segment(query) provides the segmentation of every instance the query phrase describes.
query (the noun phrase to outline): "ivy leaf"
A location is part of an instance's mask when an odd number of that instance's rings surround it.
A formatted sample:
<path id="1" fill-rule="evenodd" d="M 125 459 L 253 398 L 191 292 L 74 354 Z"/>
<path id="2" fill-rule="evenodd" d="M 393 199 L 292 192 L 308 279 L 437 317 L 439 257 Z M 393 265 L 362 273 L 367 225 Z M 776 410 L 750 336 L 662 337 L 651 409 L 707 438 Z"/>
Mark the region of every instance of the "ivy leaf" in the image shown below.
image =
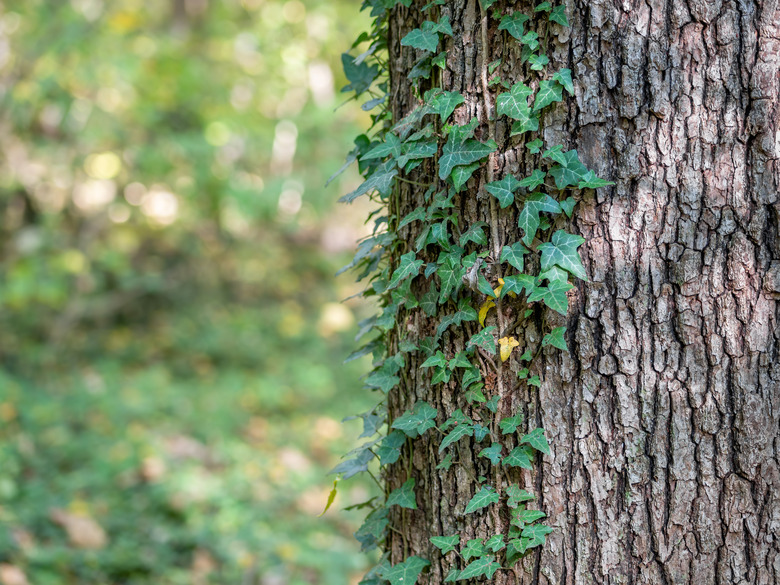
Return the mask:
<path id="1" fill-rule="evenodd" d="M 400 382 L 400 378 L 383 369 L 379 369 L 371 374 L 366 379 L 366 386 L 380 390 L 386 394 L 387 393 Z"/>
<path id="2" fill-rule="evenodd" d="M 478 161 L 469 165 L 461 166 L 457 166 L 452 169 L 450 178 L 452 179 L 453 185 L 456 191 L 460 191 L 461 187 L 470 179 L 474 172 L 479 168 L 480 164 Z"/>
<path id="3" fill-rule="evenodd" d="M 474 433 L 474 437 L 477 442 L 481 442 L 485 437 L 489 435 L 490 432 L 488 428 L 483 426 L 479 424 L 474 424 L 473 427 Z M 484 402 L 484 397 L 483 400 Z"/>
<path id="4" fill-rule="evenodd" d="M 507 502 L 507 506 L 511 508 L 517 508 L 519 504 L 528 501 L 534 500 L 535 496 L 531 493 L 523 489 L 519 488 L 519 486 L 512 484 L 506 488 L 505 492 L 508 498 Z"/>
<path id="5" fill-rule="evenodd" d="M 412 509 L 417 509 L 416 499 L 414 492 L 415 480 L 414 478 L 410 478 L 399 488 L 391 492 L 388 496 L 386 504 L 388 508 L 393 505 L 397 505 L 403 508 Z"/>
<path id="6" fill-rule="evenodd" d="M 541 386 L 541 383 L 538 375 L 535 375 L 530 378 L 527 381 L 528 384 L 534 386 L 538 388 Z"/>
<path id="7" fill-rule="evenodd" d="M 501 460 L 501 454 L 502 448 L 500 444 L 496 443 L 492 443 L 490 447 L 484 449 L 477 455 L 480 457 L 484 457 L 490 460 L 493 465 L 498 465 Z"/>
<path id="8" fill-rule="evenodd" d="M 520 510 L 514 515 L 515 519 L 525 524 L 529 524 L 535 521 L 546 517 L 546 514 L 544 512 L 537 510 L 530 510 L 526 509 L 524 510 Z"/>
<path id="9" fill-rule="evenodd" d="M 411 556 L 405 561 L 395 565 L 388 570 L 382 572 L 382 577 L 393 585 L 414 585 L 417 581 L 417 579 L 424 568 L 430 565 L 429 561 L 417 556 Z"/>
<path id="10" fill-rule="evenodd" d="M 442 441 L 439 448 L 440 454 L 445 448 L 466 436 L 473 436 L 473 430 L 471 425 L 465 424 L 458 424 L 454 429 L 447 434 Z"/>
<path id="11" fill-rule="evenodd" d="M 496 395 L 489 400 L 485 403 L 485 407 L 491 412 L 495 414 L 498 408 L 498 403 L 500 400 L 500 396 Z"/>
<path id="12" fill-rule="evenodd" d="M 543 286 L 537 287 L 530 293 L 527 300 L 529 303 L 541 300 L 550 308 L 562 315 L 566 316 L 568 312 L 568 298 L 566 293 L 574 287 L 566 281 L 556 280 L 551 282 L 545 287 Z"/>
<path id="13" fill-rule="evenodd" d="M 516 242 L 510 246 L 503 246 L 500 258 L 500 262 L 507 262 L 519 271 L 522 272 L 524 268 L 524 255 L 528 254 L 529 250 L 520 242 Z"/>
<path id="14" fill-rule="evenodd" d="M 522 211 L 518 218 L 518 226 L 525 231 L 522 240 L 525 245 L 530 247 L 532 243 L 540 224 L 539 216 L 539 212 L 560 213 L 561 209 L 557 201 L 548 195 L 540 193 L 533 193 L 526 198 Z"/>
<path id="15" fill-rule="evenodd" d="M 523 530 L 521 536 L 529 539 L 526 549 L 535 547 L 544 544 L 546 540 L 546 535 L 551 533 L 553 530 L 551 527 L 543 525 L 534 525 L 530 526 L 526 526 Z"/>
<path id="16" fill-rule="evenodd" d="M 473 321 L 477 319 L 477 311 L 469 305 L 469 301 L 466 297 L 459 301 L 458 310 L 454 313 L 443 317 L 437 329 L 437 335 L 440 336 L 452 325 L 460 326 L 465 321 Z"/>
<path id="17" fill-rule="evenodd" d="M 541 71 L 549 62 L 549 58 L 545 55 L 533 55 L 529 57 L 530 69 L 537 71 Z"/>
<path id="18" fill-rule="evenodd" d="M 550 169 L 549 174 L 554 177 L 556 186 L 559 190 L 571 185 L 578 185 L 588 172 L 587 167 L 580 162 L 576 150 L 570 150 L 557 156 L 556 159 L 559 164 L 554 166 Z"/>
<path id="19" fill-rule="evenodd" d="M 434 24 L 430 21 L 425 21 L 420 29 L 413 29 L 401 39 L 401 46 L 409 46 L 421 50 L 435 53 L 439 43 L 439 35 L 434 29 Z"/>
<path id="20" fill-rule="evenodd" d="M 549 2 L 545 1 L 535 7 L 534 12 L 549 12 L 552 8 L 552 4 Z"/>
<path id="21" fill-rule="evenodd" d="M 420 206 L 413 211 L 406 215 L 399 223 L 398 228 L 399 230 L 414 221 L 426 219 L 427 211 L 426 207 Z"/>
<path id="22" fill-rule="evenodd" d="M 361 161 L 384 158 L 390 156 L 397 159 L 401 152 L 401 141 L 395 134 L 388 132 L 385 136 L 385 141 L 381 143 L 359 158 Z"/>
<path id="23" fill-rule="evenodd" d="M 574 91 L 572 77 L 570 69 L 565 68 L 557 71 L 553 74 L 552 79 L 558 81 L 566 90 L 570 95 L 574 96 Z"/>
<path id="24" fill-rule="evenodd" d="M 519 346 L 519 343 L 515 337 L 511 336 L 512 337 L 504 337 L 499 339 L 500 353 L 501 362 L 505 362 L 510 356 L 513 348 Z"/>
<path id="25" fill-rule="evenodd" d="M 350 83 L 341 90 L 342 92 L 355 91 L 357 97 L 367 90 L 379 75 L 379 69 L 376 65 L 370 66 L 364 62 L 356 65 L 355 58 L 345 52 L 341 57 L 344 73 Z"/>
<path id="26" fill-rule="evenodd" d="M 541 150 L 542 145 L 543 147 L 543 141 L 539 138 L 533 139 L 533 141 L 526 143 L 525 147 L 526 146 L 532 154 L 538 154 Z"/>
<path id="27" fill-rule="evenodd" d="M 444 123 L 454 111 L 457 107 L 465 102 L 465 97 L 456 91 L 454 92 L 444 91 L 434 96 L 430 103 L 434 112 L 440 116 L 442 123 Z"/>
<path id="28" fill-rule="evenodd" d="M 483 403 L 487 401 L 482 391 L 484 385 L 480 383 L 472 386 L 466 391 L 465 396 L 466 400 L 470 404 L 474 402 L 478 402 Z"/>
<path id="29" fill-rule="evenodd" d="M 435 354 L 424 361 L 420 366 L 422 368 L 434 367 L 435 366 L 442 367 L 446 366 L 447 362 L 446 358 L 443 353 L 438 349 Z"/>
<path id="30" fill-rule="evenodd" d="M 507 30 L 508 33 L 516 39 L 519 40 L 523 37 L 524 31 L 524 23 L 531 19 L 530 17 L 518 11 L 514 11 L 511 15 L 507 15 L 502 18 L 498 28 L 500 30 Z"/>
<path id="31" fill-rule="evenodd" d="M 486 185 L 486 190 L 498 199 L 501 208 L 503 209 L 514 203 L 514 193 L 522 184 L 515 177 L 510 174 L 498 181 L 494 181 Z"/>
<path id="32" fill-rule="evenodd" d="M 503 465 L 510 467 L 518 467 L 529 470 L 533 468 L 529 454 L 526 448 L 519 446 L 513 449 L 502 461 Z"/>
<path id="33" fill-rule="evenodd" d="M 562 101 L 562 86 L 557 80 L 542 80 L 534 102 L 534 110 L 536 113 L 551 103 Z"/>
<path id="34" fill-rule="evenodd" d="M 577 248 L 586 241 L 583 237 L 565 232 L 564 230 L 558 230 L 553 235 L 551 242 L 541 244 L 537 247 L 541 252 L 541 268 L 545 271 L 556 265 L 583 280 L 587 280 L 587 276 L 579 255 Z"/>
<path id="35" fill-rule="evenodd" d="M 493 552 L 497 552 L 501 550 L 506 546 L 504 542 L 504 534 L 497 534 L 490 537 L 485 543 L 485 547 Z"/>
<path id="36" fill-rule="evenodd" d="M 430 538 L 430 542 L 440 550 L 443 555 L 451 551 L 455 550 L 456 545 L 458 545 L 460 541 L 460 536 L 458 534 L 450 536 L 436 536 Z"/>
<path id="37" fill-rule="evenodd" d="M 517 294 L 522 294 L 523 288 L 529 296 L 536 288 L 536 280 L 533 276 L 525 274 L 520 274 L 518 275 L 511 275 L 504 278 L 504 286 L 502 287 L 501 296 L 512 293 Z"/>
<path id="38" fill-rule="evenodd" d="M 448 256 L 440 266 L 437 272 L 441 282 L 441 287 L 439 297 L 439 303 L 441 304 L 445 302 L 449 299 L 453 292 L 460 288 L 465 270 L 460 263 Z"/>
<path id="39" fill-rule="evenodd" d="M 500 563 L 495 562 L 493 555 L 489 555 L 478 558 L 463 569 L 458 577 L 458 581 L 475 578 L 484 575 L 488 578 L 491 578 L 497 569 L 501 567 Z"/>
<path id="40" fill-rule="evenodd" d="M 558 23 L 565 27 L 570 27 L 569 23 L 565 13 L 565 6 L 561 5 L 562 6 L 556 6 L 551 12 L 548 17 L 550 21 Z"/>
<path id="41" fill-rule="evenodd" d="M 374 549 L 384 537 L 386 528 L 388 524 L 387 513 L 386 507 L 381 507 L 369 513 L 364 522 L 354 535 L 357 540 L 361 543 L 361 551 L 366 552 Z"/>
<path id="42" fill-rule="evenodd" d="M 409 161 L 413 160 L 429 158 L 435 156 L 438 150 L 438 143 L 434 140 L 418 140 L 420 141 L 407 142 L 403 144 L 401 156 L 397 157 L 398 166 L 405 167 Z"/>
<path id="43" fill-rule="evenodd" d="M 328 474 L 341 474 L 342 479 L 348 479 L 353 476 L 368 469 L 368 463 L 374 458 L 374 454 L 369 449 L 364 449 L 359 452 L 357 456 L 342 462 L 332 469 Z"/>
<path id="44" fill-rule="evenodd" d="M 412 251 L 401 256 L 399 264 L 393 274 L 388 286 L 388 290 L 397 287 L 401 281 L 412 276 L 417 276 L 424 261 L 416 259 L 416 254 Z"/>
<path id="45" fill-rule="evenodd" d="M 525 435 L 520 440 L 521 444 L 527 444 L 539 451 L 545 454 L 550 454 L 550 447 L 544 435 L 544 429 L 540 428 L 537 428 Z"/>
<path id="46" fill-rule="evenodd" d="M 509 92 L 499 94 L 496 99 L 497 115 L 506 115 L 512 119 L 519 120 L 527 118 L 530 114 L 530 108 L 526 99 L 533 94 L 533 90 L 521 82 L 518 82 L 514 84 Z"/>
<path id="47" fill-rule="evenodd" d="M 501 430 L 503 435 L 514 433 L 516 431 L 517 427 L 521 425 L 523 420 L 523 416 L 522 413 L 518 413 L 511 417 L 505 417 L 500 421 L 499 426 Z"/>
<path id="48" fill-rule="evenodd" d="M 457 353 L 453 359 L 451 359 L 447 365 L 447 369 L 453 370 L 456 368 L 471 368 L 473 364 L 471 364 L 466 356 L 465 352 L 461 352 L 463 351 Z"/>
<path id="49" fill-rule="evenodd" d="M 482 220 L 471 225 L 461 236 L 459 240 L 459 245 L 463 247 L 470 241 L 480 245 L 487 246 L 487 238 L 484 232 L 484 228 L 487 227 L 487 223 Z"/>
<path id="50" fill-rule="evenodd" d="M 483 329 L 479 332 L 471 337 L 467 343 L 467 349 L 474 347 L 479 347 L 481 348 L 491 355 L 496 355 L 496 341 L 492 333 L 497 329 L 494 325 Z"/>
<path id="51" fill-rule="evenodd" d="M 582 189 L 586 188 L 591 189 L 598 189 L 598 188 L 615 184 L 614 182 L 605 180 L 597 177 L 594 171 L 588 170 L 581 178 L 578 184 L 578 188 Z"/>
<path id="52" fill-rule="evenodd" d="M 526 188 L 532 190 L 536 188 L 540 185 L 544 183 L 544 178 L 546 177 L 546 173 L 538 169 L 535 169 L 530 176 L 523 179 L 519 182 L 521 186 Z"/>
<path id="53" fill-rule="evenodd" d="M 473 497 L 469 502 L 464 512 L 466 514 L 472 513 L 493 503 L 497 503 L 499 500 L 499 495 L 492 486 L 483 486 Z"/>
<path id="54" fill-rule="evenodd" d="M 549 333 L 545 335 L 542 341 L 542 347 L 549 345 L 551 345 L 557 348 L 568 352 L 568 348 L 564 336 L 567 327 L 556 327 Z"/>
<path id="55" fill-rule="evenodd" d="M 389 465 L 397 462 L 400 457 L 401 449 L 406 440 L 405 434 L 398 430 L 394 430 L 383 439 L 375 451 L 375 453 L 380 459 L 380 465 Z"/>
<path id="56" fill-rule="evenodd" d="M 529 110 L 528 112 L 522 111 L 520 113 L 520 118 L 514 122 L 511 128 L 511 136 L 522 134 L 529 131 L 537 131 L 539 127 L 539 120 L 537 116 L 533 114 Z"/>
<path id="57" fill-rule="evenodd" d="M 466 562 L 473 557 L 480 557 L 484 555 L 486 551 L 484 545 L 484 539 L 479 538 L 468 541 L 466 546 L 460 551 L 460 554 Z"/>
<path id="58" fill-rule="evenodd" d="M 454 139 L 455 134 L 451 133 L 443 148 L 442 156 L 439 160 L 439 178 L 443 180 L 449 177 L 454 167 L 459 166 L 467 165 L 480 160 L 486 157 L 497 149 L 497 145 L 495 141 L 489 140 L 485 143 L 472 139 L 468 139 L 461 143 Z"/>
<path id="59" fill-rule="evenodd" d="M 431 59 L 431 64 L 437 66 L 441 69 L 446 69 L 447 52 L 443 51 L 438 54 Z"/>
<path id="60" fill-rule="evenodd" d="M 477 286 L 478 290 L 484 294 L 489 298 L 497 298 L 493 288 L 482 273 L 479 273 L 477 281 Z M 480 313 L 480 322 L 484 327 L 484 319 Z M 480 312 L 482 310 L 480 306 Z"/>
<path id="61" fill-rule="evenodd" d="M 536 32 L 532 31 L 525 34 L 518 40 L 524 45 L 523 50 L 523 55 L 520 62 L 525 62 L 530 56 L 531 52 L 537 49 L 539 45 L 538 36 Z"/>
<path id="62" fill-rule="evenodd" d="M 434 420 L 438 411 L 426 402 L 417 402 L 414 407 L 412 412 L 407 411 L 402 415 L 395 419 L 391 427 L 402 431 L 411 438 L 415 438 L 435 426 Z"/>
<path id="63" fill-rule="evenodd" d="M 445 584 L 447 582 L 455 582 L 459 576 L 460 572 L 459 570 L 455 568 L 451 568 L 446 577 L 444 580 Z"/>
<path id="64" fill-rule="evenodd" d="M 567 217 L 571 218 L 572 216 L 573 210 L 576 205 L 576 201 L 573 197 L 569 196 L 565 200 L 560 202 L 560 205 Z"/>
<path id="65" fill-rule="evenodd" d="M 443 431 L 445 431 L 452 426 L 463 423 L 471 424 L 471 419 L 464 414 L 461 409 L 456 409 L 440 428 Z"/>
<path id="66" fill-rule="evenodd" d="M 445 470 L 449 470 L 452 464 L 452 460 L 453 458 L 452 454 L 448 454 L 436 467 L 437 470 L 443 469 Z"/>
<path id="67" fill-rule="evenodd" d="M 358 197 L 375 190 L 379 192 L 381 196 L 388 196 L 393 180 L 399 171 L 395 168 L 395 161 L 390 160 L 379 166 L 371 176 L 353 191 L 341 197 L 338 202 L 343 202 L 350 203 Z"/>

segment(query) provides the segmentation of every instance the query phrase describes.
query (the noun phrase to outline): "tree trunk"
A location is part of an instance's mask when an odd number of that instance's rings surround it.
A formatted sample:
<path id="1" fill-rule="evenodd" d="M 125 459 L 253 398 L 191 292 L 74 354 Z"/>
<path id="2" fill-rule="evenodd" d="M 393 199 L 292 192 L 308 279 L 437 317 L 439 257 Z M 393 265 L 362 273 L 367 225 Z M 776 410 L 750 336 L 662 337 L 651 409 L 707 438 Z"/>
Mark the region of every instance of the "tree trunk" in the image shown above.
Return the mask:
<path id="1" fill-rule="evenodd" d="M 567 325 L 568 354 L 548 347 L 532 364 L 542 387 L 517 386 L 518 352 L 486 380 L 486 391 L 502 393 L 498 416 L 523 411 L 528 429 L 544 427 L 553 452 L 536 463 L 535 471 L 496 476 L 473 442 L 460 444 L 460 465 L 437 471 L 439 438 L 430 433 L 415 440 L 411 470 L 416 480 L 417 510 L 392 509 L 387 545 L 393 563 L 415 553 L 431 560 L 430 570 L 419 578 L 422 583 L 440 584 L 455 562 L 453 554 L 440 556 L 428 541 L 431 536 L 461 533 L 462 540 L 506 532 L 508 520 L 498 513 L 462 514 L 476 487 L 472 477 L 487 475 L 505 486 L 509 478 L 534 491 L 553 531 L 547 542 L 510 571 L 497 572 L 492 583 L 619 584 L 780 584 L 780 205 L 780 2 L 647 0 L 619 2 L 568 0 L 566 11 L 572 28 L 552 27 L 546 52 L 553 68 L 568 67 L 574 73 L 575 95 L 543 115 L 540 135 L 546 143 L 578 149 L 581 161 L 617 185 L 584 193 L 568 229 L 588 239 L 581 249 L 589 279 L 571 291 L 568 318 L 541 311 L 524 327 L 511 332 L 523 347 L 537 344 L 549 325 Z M 462 93 L 467 101 L 454 113 L 457 124 L 479 117 L 478 137 L 487 138 L 481 74 L 484 64 L 502 58 L 501 76 L 511 83 L 527 78 L 527 65 L 521 65 L 519 46 L 489 17 L 486 56 L 482 49 L 482 13 L 476 0 L 452 0 L 439 8 L 451 20 L 454 36 L 446 39 L 447 63 L 440 87 Z M 510 173 L 527 177 L 536 161 L 498 118 L 494 130 L 499 149 L 455 201 L 462 229 L 476 221 L 490 221 L 490 197 L 484 192 L 484 182 Z M 418 103 L 407 77 L 416 55 L 399 40 L 424 20 L 421 0 L 393 10 L 389 30 L 390 98 L 394 121 L 404 117 Z M 456 383 L 432 386 L 421 358 L 410 355 L 404 369 L 406 381 L 389 394 L 391 419 L 422 399 L 438 409 L 440 421 L 464 403 Z M 492 251 L 520 239 L 517 204 L 499 212 L 499 241 L 490 240 Z M 393 212 L 400 218 L 422 203 L 422 191 L 406 182 L 393 194 Z M 420 310 L 410 310 L 401 321 L 414 336 L 423 337 L 435 326 Z M 444 343 L 453 354 L 475 331 L 471 323 L 445 333 Z M 406 480 L 410 462 L 404 459 L 388 469 L 388 488 L 396 489 Z M 410 243 L 417 235 L 412 224 L 399 232 Z M 534 6 L 522 1 L 512 8 L 532 15 Z"/>

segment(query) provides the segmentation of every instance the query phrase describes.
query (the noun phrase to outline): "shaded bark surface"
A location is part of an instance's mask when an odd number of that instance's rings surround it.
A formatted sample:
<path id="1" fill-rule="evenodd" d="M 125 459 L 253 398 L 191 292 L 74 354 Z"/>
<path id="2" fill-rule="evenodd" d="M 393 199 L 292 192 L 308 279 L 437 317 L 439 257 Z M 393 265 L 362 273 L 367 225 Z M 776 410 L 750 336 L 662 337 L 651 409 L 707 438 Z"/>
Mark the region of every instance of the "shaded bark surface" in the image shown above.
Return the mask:
<path id="1" fill-rule="evenodd" d="M 472 476 L 487 475 L 491 483 L 505 485 L 509 478 L 534 491 L 554 530 L 544 549 L 529 556 L 512 572 L 498 571 L 493 583 L 618 584 L 780 584 L 780 87 L 780 5 L 777 1 L 567 0 L 571 29 L 553 26 L 547 49 L 552 68 L 569 67 L 575 77 L 575 96 L 542 117 L 544 143 L 578 149 L 581 161 L 617 186 L 584 193 L 569 229 L 588 239 L 581 249 L 589 279 L 573 289 L 567 320 L 538 309 L 529 323 L 511 333 L 521 341 L 517 356 L 553 326 L 567 324 L 570 353 L 545 349 L 532 368 L 543 382 L 538 392 L 516 384 L 515 356 L 500 368 L 501 385 L 488 365 L 483 369 L 488 395 L 503 391 L 498 417 L 522 410 L 529 427 L 544 426 L 553 451 L 530 473 L 496 477 L 473 443 L 460 442 L 459 462 L 448 471 L 437 471 L 439 438 L 430 433 L 415 441 L 412 462 L 419 510 L 392 513 L 394 531 L 387 538 L 394 563 L 406 552 L 433 560 L 421 583 L 441 583 L 456 559 L 452 552 L 443 561 L 427 539 L 460 532 L 464 540 L 507 531 L 509 520 L 496 512 L 462 515 L 476 488 Z M 502 58 L 502 77 L 510 82 L 530 78 L 519 57 L 519 45 L 490 19 L 487 57 L 482 56 L 479 6 L 475 0 L 453 0 L 440 9 L 453 22 L 454 38 L 447 39 L 448 69 L 440 79 L 443 89 L 460 91 L 468 100 L 454 115 L 460 124 L 476 115 L 483 123 L 478 138 L 488 138 L 479 73 L 484 63 Z M 410 112 L 417 103 L 405 77 L 415 62 L 414 50 L 400 46 L 400 39 L 423 20 L 418 2 L 410 9 L 396 8 L 390 26 L 391 99 L 395 120 Z M 418 356 L 407 363 L 405 383 L 390 394 L 391 417 L 423 399 L 439 409 L 439 423 L 466 401 L 455 384 L 431 386 Z M 502 154 L 490 160 L 494 177 L 529 175 L 535 162 L 500 119 L 494 129 Z M 457 202 L 462 229 L 477 220 L 491 221 L 484 168 Z M 500 246 L 519 240 L 516 205 L 500 212 Z M 436 325 L 417 309 L 406 313 L 404 325 L 413 339 L 431 334 Z M 393 200 L 394 210 L 401 217 L 422 203 L 422 194 L 406 183 Z M 451 351 L 459 350 L 474 331 L 473 324 L 444 335 Z M 390 468 L 387 481 L 393 490 L 407 478 L 408 459 Z M 410 242 L 415 238 L 414 223 L 400 232 Z M 508 323 L 520 307 L 504 306 Z M 532 6 L 518 2 L 513 8 L 532 14 Z M 435 168 L 422 170 L 435 180 Z"/>

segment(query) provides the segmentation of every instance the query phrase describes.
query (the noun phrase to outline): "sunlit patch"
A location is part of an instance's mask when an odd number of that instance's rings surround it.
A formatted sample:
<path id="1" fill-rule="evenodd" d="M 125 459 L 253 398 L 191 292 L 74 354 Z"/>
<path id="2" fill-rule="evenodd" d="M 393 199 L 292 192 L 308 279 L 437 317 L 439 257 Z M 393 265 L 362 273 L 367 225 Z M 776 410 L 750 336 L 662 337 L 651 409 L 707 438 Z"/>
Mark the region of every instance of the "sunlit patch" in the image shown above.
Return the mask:
<path id="1" fill-rule="evenodd" d="M 113 201 L 116 195 L 116 184 L 110 180 L 100 179 L 102 180 L 89 180 L 76 186 L 73 193 L 73 202 L 79 210 L 89 213 L 94 212 L 103 208 Z"/>
<path id="2" fill-rule="evenodd" d="M 296 181 L 287 181 L 284 186 L 279 198 L 278 205 L 278 209 L 283 216 L 293 216 L 299 212 L 302 206 L 303 185 Z"/>
<path id="3" fill-rule="evenodd" d="M 146 186 L 138 182 L 132 182 L 125 187 L 124 192 L 124 196 L 128 203 L 135 206 L 140 206 L 143 201 L 143 199 L 147 192 Z"/>
<path id="4" fill-rule="evenodd" d="M 353 325 L 355 320 L 351 310 L 343 304 L 339 303 L 327 303 L 322 307 L 317 326 L 318 333 L 324 337 L 329 337 L 338 332 L 349 330 Z"/>
<path id="5" fill-rule="evenodd" d="M 141 205 L 141 209 L 144 214 L 155 222 L 164 225 L 168 225 L 174 222 L 178 216 L 179 204 L 177 196 L 169 191 L 157 188 L 152 188 L 143 198 Z"/>
<path id="6" fill-rule="evenodd" d="M 120 158 L 114 152 L 104 152 L 89 155 L 85 161 L 84 168 L 88 175 L 94 179 L 113 179 L 121 172 L 122 165 Z"/>
<path id="7" fill-rule="evenodd" d="M 335 94 L 334 89 L 334 79 L 332 71 L 330 67 L 326 62 L 320 61 L 314 61 L 309 64 L 308 73 L 309 87 L 315 104 L 319 106 L 325 106 L 332 102 Z"/>

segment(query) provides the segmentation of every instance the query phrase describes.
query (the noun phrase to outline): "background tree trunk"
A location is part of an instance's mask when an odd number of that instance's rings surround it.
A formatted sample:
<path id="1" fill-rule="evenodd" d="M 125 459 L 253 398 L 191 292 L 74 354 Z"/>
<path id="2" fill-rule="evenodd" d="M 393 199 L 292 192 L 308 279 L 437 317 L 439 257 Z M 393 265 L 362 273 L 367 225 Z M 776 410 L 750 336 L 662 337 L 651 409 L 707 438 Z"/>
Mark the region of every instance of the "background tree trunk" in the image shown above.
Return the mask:
<path id="1" fill-rule="evenodd" d="M 519 564 L 514 575 L 499 571 L 495 583 L 780 584 L 780 207 L 780 4 L 776 1 L 568 1 L 569 29 L 553 25 L 547 49 L 552 68 L 569 67 L 574 74 L 575 96 L 544 115 L 540 134 L 546 143 L 578 149 L 581 161 L 617 186 L 583 193 L 570 229 L 588 239 L 581 252 L 590 279 L 572 291 L 568 320 L 540 310 L 551 325 L 568 325 L 569 354 L 550 348 L 533 362 L 542 388 L 515 388 L 518 365 L 514 357 L 500 367 L 503 391 L 499 416 L 522 410 L 529 427 L 544 426 L 552 449 L 532 473 L 510 475 L 534 491 L 554 530 L 546 545 Z M 439 439 L 430 433 L 415 441 L 412 465 L 419 510 L 392 510 L 393 525 L 403 532 L 387 535 L 394 563 L 406 552 L 431 558 L 433 565 L 420 582 L 441 583 L 453 561 L 437 562 L 428 537 L 459 532 L 469 539 L 507 531 L 508 519 L 489 513 L 463 516 L 463 510 L 475 491 L 473 476 L 494 473 L 473 443 L 460 443 L 460 465 L 437 471 Z M 489 55 L 483 57 L 480 41 L 481 14 L 477 0 L 452 0 L 440 8 L 454 26 L 441 88 L 462 92 L 467 102 L 454 115 L 459 124 L 477 115 L 487 138 L 480 78 L 483 63 L 502 58 L 501 77 L 511 82 L 528 78 L 519 58 L 520 47 L 489 19 Z M 391 108 L 397 121 L 417 104 L 406 76 L 415 62 L 415 50 L 400 46 L 400 39 L 424 20 L 419 0 L 409 9 L 397 7 L 390 20 Z M 456 385 L 430 386 L 428 372 L 412 357 L 406 365 L 406 383 L 390 393 L 391 418 L 423 399 L 447 415 L 463 403 Z M 499 119 L 494 126 L 500 154 L 489 160 L 495 177 L 530 174 L 534 159 L 509 136 L 509 125 Z M 488 172 L 483 168 L 457 200 L 462 229 L 472 222 L 489 219 L 489 200 L 483 188 Z M 518 204 L 500 212 L 501 246 L 519 240 Z M 422 192 L 404 183 L 392 202 L 399 218 L 422 203 Z M 433 326 L 418 309 L 407 313 L 406 327 L 417 336 L 429 335 Z M 525 347 L 544 334 L 538 315 L 527 328 L 513 332 Z M 462 349 L 474 323 L 444 335 L 452 350 Z M 398 488 L 406 478 L 408 459 L 389 468 L 389 489 Z M 512 8 L 532 15 L 533 5 L 521 1 Z M 401 230 L 402 238 L 413 241 L 415 224 Z M 486 379 L 486 388 L 496 393 L 496 375 Z"/>

